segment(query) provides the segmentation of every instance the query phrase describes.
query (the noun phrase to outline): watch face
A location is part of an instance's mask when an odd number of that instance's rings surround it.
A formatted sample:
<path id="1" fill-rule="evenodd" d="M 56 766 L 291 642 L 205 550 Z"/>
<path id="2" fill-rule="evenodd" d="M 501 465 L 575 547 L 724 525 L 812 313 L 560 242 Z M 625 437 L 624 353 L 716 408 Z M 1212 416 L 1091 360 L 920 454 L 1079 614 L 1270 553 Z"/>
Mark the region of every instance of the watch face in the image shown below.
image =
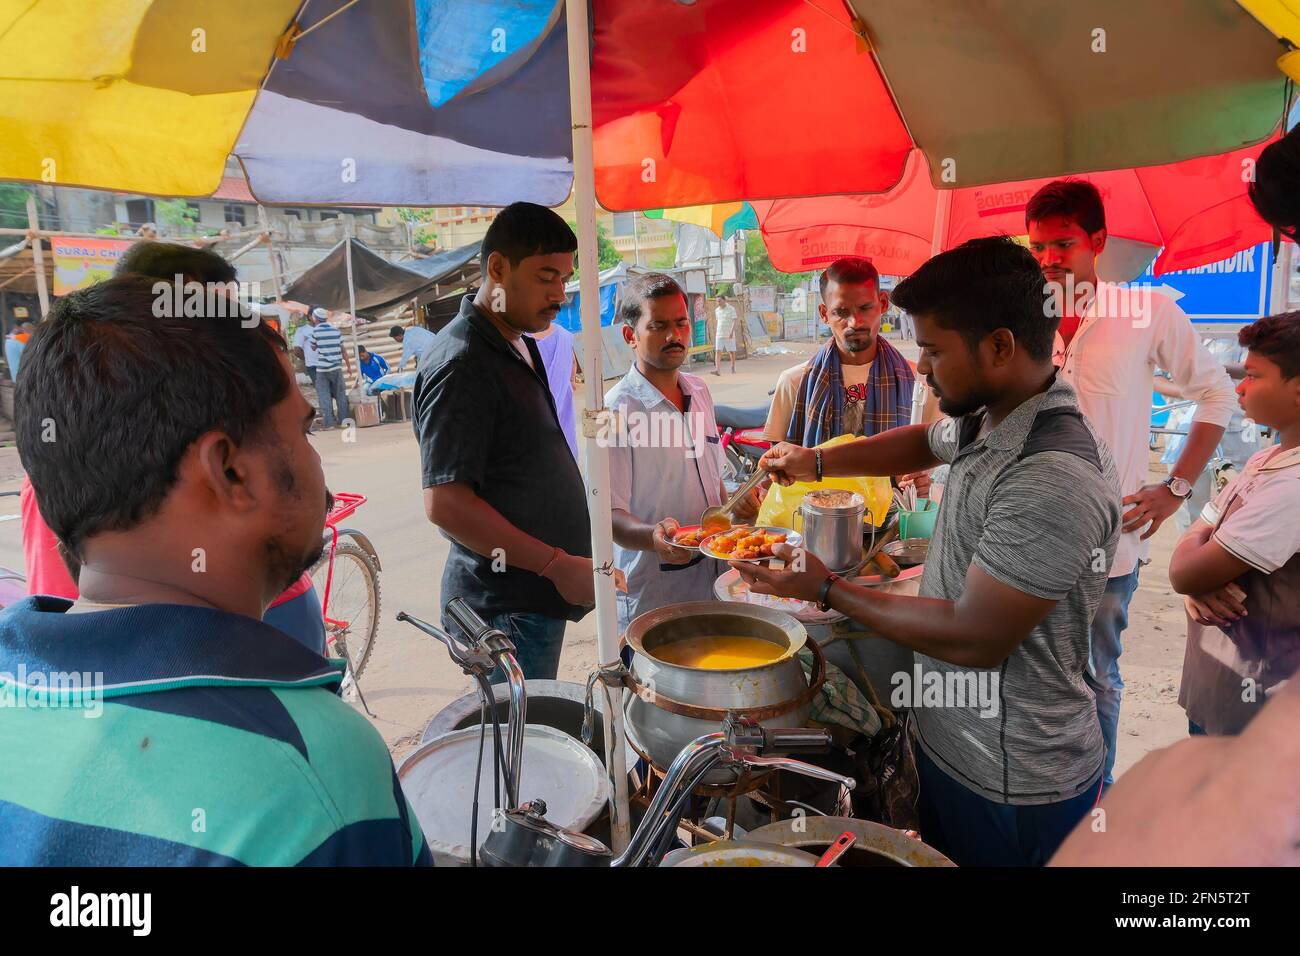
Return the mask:
<path id="1" fill-rule="evenodd" d="M 1176 477 L 1171 479 L 1169 483 L 1169 487 L 1174 495 L 1181 498 L 1186 498 L 1190 496 L 1192 489 L 1192 484 L 1185 479 Z"/>

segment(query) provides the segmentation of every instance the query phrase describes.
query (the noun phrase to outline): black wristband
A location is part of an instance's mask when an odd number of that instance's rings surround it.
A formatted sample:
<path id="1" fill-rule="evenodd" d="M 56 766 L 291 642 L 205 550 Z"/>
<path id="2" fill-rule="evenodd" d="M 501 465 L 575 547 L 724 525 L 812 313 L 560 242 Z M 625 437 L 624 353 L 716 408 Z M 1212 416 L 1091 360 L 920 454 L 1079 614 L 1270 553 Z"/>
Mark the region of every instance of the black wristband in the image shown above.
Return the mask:
<path id="1" fill-rule="evenodd" d="M 820 482 L 823 477 L 823 470 L 822 451 L 819 449 L 815 449 L 815 479 Z"/>
<path id="2" fill-rule="evenodd" d="M 836 581 L 840 580 L 839 576 L 834 573 L 830 573 L 822 584 L 820 589 L 817 604 L 821 611 L 830 611 L 829 597 L 830 591 Z"/>

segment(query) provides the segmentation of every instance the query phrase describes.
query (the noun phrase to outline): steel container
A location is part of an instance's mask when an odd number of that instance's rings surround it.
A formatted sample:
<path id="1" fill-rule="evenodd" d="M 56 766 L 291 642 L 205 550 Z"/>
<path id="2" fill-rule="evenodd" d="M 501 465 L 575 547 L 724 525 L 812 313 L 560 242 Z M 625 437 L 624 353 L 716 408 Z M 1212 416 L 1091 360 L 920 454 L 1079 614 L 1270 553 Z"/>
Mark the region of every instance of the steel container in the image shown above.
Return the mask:
<path id="1" fill-rule="evenodd" d="M 803 534 L 805 550 L 817 557 L 832 571 L 839 573 L 855 571 L 862 564 L 863 523 L 866 507 L 865 500 L 859 493 L 842 490 L 821 490 L 809 492 L 805 495 L 797 511 L 796 530 Z"/>
<path id="2" fill-rule="evenodd" d="M 639 615 L 629 626 L 626 639 L 634 654 L 630 669 L 637 689 L 625 695 L 626 729 L 635 746 L 661 769 L 667 768 L 682 749 L 700 736 L 720 731 L 724 712 L 766 709 L 758 722 L 770 727 L 801 727 L 807 724 L 811 703 L 799 701 L 810 687 L 797 656 L 808 640 L 804 626 L 787 613 L 754 606 L 721 602 L 694 602 L 665 606 Z M 757 666 L 733 669 L 702 669 L 667 663 L 655 657 L 655 649 L 685 638 L 722 635 L 756 637 L 776 644 L 782 652 L 775 660 Z M 702 785 L 728 786 L 737 780 L 734 770 L 719 766 L 701 781 Z M 664 708 L 680 703 L 715 712 L 706 717 L 686 716 Z"/>

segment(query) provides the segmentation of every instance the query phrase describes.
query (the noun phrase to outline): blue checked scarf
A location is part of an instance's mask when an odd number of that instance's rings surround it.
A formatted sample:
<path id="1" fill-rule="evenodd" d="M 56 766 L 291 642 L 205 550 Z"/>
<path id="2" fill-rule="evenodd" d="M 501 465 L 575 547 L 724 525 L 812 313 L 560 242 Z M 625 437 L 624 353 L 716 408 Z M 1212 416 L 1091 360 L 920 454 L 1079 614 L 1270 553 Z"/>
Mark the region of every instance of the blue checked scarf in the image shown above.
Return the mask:
<path id="1" fill-rule="evenodd" d="M 796 397 L 787 439 L 808 448 L 843 434 L 844 393 L 840 355 L 832 339 L 810 360 Z M 863 435 L 868 436 L 910 423 L 915 374 L 905 357 L 885 339 L 878 337 L 876 358 L 872 364 L 867 383 L 867 394 L 863 417 Z"/>

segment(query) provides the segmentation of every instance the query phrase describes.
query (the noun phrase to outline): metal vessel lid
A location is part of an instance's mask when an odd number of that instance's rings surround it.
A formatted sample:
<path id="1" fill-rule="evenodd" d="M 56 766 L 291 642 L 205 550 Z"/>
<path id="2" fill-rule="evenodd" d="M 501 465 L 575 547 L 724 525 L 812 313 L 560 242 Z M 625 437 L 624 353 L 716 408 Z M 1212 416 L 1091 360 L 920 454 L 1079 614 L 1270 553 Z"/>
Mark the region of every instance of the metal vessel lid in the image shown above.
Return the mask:
<path id="1" fill-rule="evenodd" d="M 804 496 L 803 503 L 818 513 L 826 515 L 842 515 L 861 514 L 865 512 L 865 500 L 861 494 L 852 491 L 835 489 L 822 489 L 809 492 Z"/>

